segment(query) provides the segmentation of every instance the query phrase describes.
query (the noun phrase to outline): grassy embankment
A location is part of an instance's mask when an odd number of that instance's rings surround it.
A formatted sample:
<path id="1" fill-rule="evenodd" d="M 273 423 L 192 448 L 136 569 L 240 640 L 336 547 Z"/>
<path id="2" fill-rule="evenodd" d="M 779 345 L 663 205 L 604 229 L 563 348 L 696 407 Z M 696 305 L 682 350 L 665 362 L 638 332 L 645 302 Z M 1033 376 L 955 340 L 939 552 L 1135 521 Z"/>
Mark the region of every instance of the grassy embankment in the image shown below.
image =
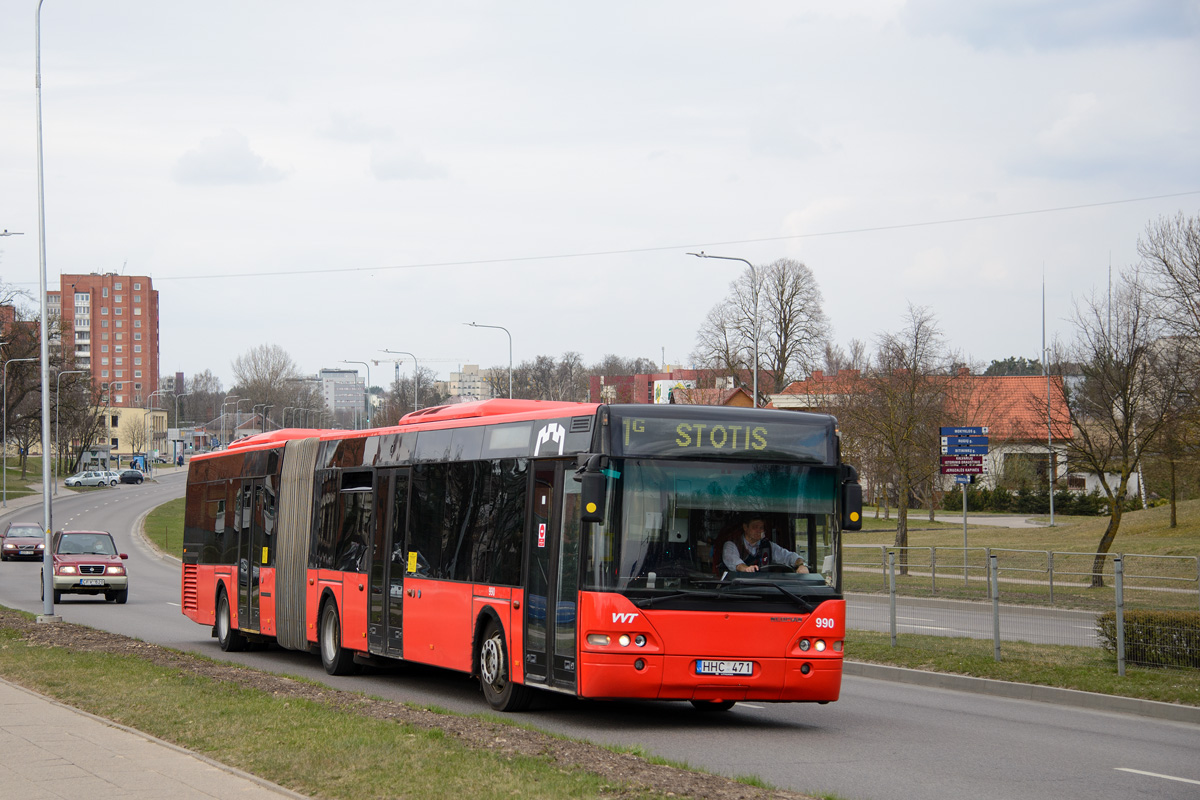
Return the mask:
<path id="1" fill-rule="evenodd" d="M 0 629 L 0 675 L 80 709 L 145 732 L 313 797 L 333 798 L 392 797 L 471 797 L 480 800 L 535 796 L 544 798 L 661 797 L 657 794 L 620 787 L 587 770 L 554 764 L 543 758 L 501 753 L 467 746 L 446 736 L 442 731 L 376 719 L 319 702 L 273 695 L 269 692 L 190 674 L 185 668 L 158 666 L 140 657 L 31 646 L 10 629 Z"/>
<path id="2" fill-rule="evenodd" d="M 1200 705 L 1200 672 L 1128 668 L 1126 678 L 1117 677 L 1115 656 L 1098 648 L 1005 642 L 1002 662 L 994 662 L 993 641 L 905 634 L 895 649 L 890 646 L 890 635 L 854 630 L 848 634 L 847 653 L 850 659 L 905 667 L 1194 705 Z M 1116 549 L 1153 555 L 1200 554 L 1200 500 L 1180 505 L 1179 528 L 1167 528 L 1169 509 L 1163 507 L 1125 514 Z M 1055 528 L 1015 529 L 968 525 L 972 546 L 984 547 L 1087 552 L 1094 549 L 1108 519 L 1091 517 L 1057 518 Z M 146 520 L 146 533 L 164 551 L 179 555 L 182 545 L 183 499 L 160 506 Z M 961 546 L 961 523 L 944 523 L 944 530 L 914 530 L 909 534 L 914 546 Z M 845 535 L 848 543 L 891 544 L 892 535 L 876 526 L 875 530 Z M 930 527 L 927 518 L 920 527 Z"/>

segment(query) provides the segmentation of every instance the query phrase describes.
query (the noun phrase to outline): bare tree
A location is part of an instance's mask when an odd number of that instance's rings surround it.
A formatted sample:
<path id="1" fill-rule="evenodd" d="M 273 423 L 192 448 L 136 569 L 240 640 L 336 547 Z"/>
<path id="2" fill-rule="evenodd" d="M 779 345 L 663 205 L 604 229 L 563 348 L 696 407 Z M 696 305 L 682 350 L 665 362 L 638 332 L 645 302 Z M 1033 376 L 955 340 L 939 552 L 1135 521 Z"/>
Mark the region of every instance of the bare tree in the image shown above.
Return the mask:
<path id="1" fill-rule="evenodd" d="M 1169 420 L 1181 386 L 1183 356 L 1177 339 L 1163 338 L 1164 327 L 1152 311 L 1152 301 L 1137 271 L 1124 271 L 1110 299 L 1098 298 L 1095 294 L 1077 303 L 1074 319 L 1075 339 L 1071 354 L 1083 373 L 1082 383 L 1067 395 L 1067 407 L 1075 434 L 1068 445 L 1070 457 L 1096 476 L 1105 494 L 1109 510 L 1109 521 L 1097 547 L 1093 569 L 1092 586 L 1103 586 L 1103 565 L 1119 530 L 1130 482 L 1142 459 Z"/>
<path id="2" fill-rule="evenodd" d="M 1200 340 L 1200 217 L 1185 217 L 1181 212 L 1172 218 L 1163 217 L 1150 224 L 1138 243 L 1145 292 L 1155 300 L 1155 312 L 1173 334 Z"/>
<path id="3" fill-rule="evenodd" d="M 131 414 L 126 415 L 121 425 L 119 435 L 120 441 L 134 453 L 144 453 L 149 440 L 145 419 L 136 418 Z"/>
<path id="4" fill-rule="evenodd" d="M 894 490 L 898 523 L 895 546 L 903 549 L 908 547 L 908 510 L 914 489 L 930 479 L 938 470 L 940 450 L 940 422 L 946 412 L 947 399 L 954 376 L 947 373 L 951 360 L 935 318 L 929 309 L 909 305 L 904 329 L 897 333 L 885 333 L 878 338 L 872 370 L 862 379 L 866 384 L 847 396 L 838 418 L 845 416 L 857 435 L 865 440 L 863 450 L 874 454 Z M 907 550 L 900 550 L 902 572 L 907 570 Z"/>
<path id="5" fill-rule="evenodd" d="M 759 355 L 760 392 L 776 393 L 821 362 L 827 341 L 828 325 L 822 306 L 821 292 L 811 269 L 801 262 L 790 259 L 780 259 L 764 266 L 743 272 L 731 285 L 729 296 L 710 311 L 698 332 L 693 359 L 709 368 L 741 379 L 743 370 L 752 368 L 756 329 Z"/>

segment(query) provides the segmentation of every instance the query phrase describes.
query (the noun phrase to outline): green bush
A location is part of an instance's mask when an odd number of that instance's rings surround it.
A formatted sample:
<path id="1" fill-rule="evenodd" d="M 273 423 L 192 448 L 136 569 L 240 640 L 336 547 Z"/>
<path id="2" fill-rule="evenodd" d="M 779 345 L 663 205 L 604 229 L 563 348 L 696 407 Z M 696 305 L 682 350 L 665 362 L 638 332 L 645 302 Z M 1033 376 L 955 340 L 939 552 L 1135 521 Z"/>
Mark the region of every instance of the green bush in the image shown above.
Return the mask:
<path id="1" fill-rule="evenodd" d="M 1200 668 L 1200 611 L 1173 611 L 1131 610 L 1124 613 L 1125 661 L 1129 663 L 1145 666 Z M 1097 628 L 1102 647 L 1116 654 L 1117 631 L 1115 611 L 1103 613 L 1097 620 Z"/>

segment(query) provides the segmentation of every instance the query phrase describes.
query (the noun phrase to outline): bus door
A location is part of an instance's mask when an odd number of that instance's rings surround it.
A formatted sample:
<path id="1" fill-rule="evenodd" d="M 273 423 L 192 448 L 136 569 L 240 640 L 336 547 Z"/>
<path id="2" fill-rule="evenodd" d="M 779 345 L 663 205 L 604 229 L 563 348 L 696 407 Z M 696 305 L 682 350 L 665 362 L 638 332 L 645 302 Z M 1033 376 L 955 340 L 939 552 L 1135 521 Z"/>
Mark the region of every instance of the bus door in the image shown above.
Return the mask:
<path id="1" fill-rule="evenodd" d="M 260 629 L 260 570 L 268 560 L 266 531 L 264 523 L 264 492 L 263 479 L 243 480 L 235 500 L 235 518 L 238 530 L 238 627 L 243 630 L 256 631 Z"/>
<path id="2" fill-rule="evenodd" d="M 402 656 L 402 637 L 403 585 L 406 568 L 405 537 L 409 483 L 409 469 L 379 471 L 377 482 L 377 500 L 370 569 L 370 600 L 368 626 L 368 645 L 370 651 L 398 658 Z"/>
<path id="3" fill-rule="evenodd" d="M 534 482 L 526 550 L 528 554 L 525 601 L 525 673 L 527 682 L 557 688 L 574 690 L 576 683 L 576 616 L 579 539 L 579 484 L 569 478 L 563 462 L 537 462 L 534 471 Z"/>

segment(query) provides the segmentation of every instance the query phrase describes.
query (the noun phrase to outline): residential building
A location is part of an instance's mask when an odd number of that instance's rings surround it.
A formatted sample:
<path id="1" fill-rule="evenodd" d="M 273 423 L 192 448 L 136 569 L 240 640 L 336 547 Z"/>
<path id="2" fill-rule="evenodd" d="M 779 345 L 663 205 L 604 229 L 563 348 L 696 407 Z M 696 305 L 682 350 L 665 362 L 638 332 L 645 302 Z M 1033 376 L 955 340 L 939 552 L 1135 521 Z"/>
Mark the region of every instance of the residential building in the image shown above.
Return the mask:
<path id="1" fill-rule="evenodd" d="M 62 274 L 59 291 L 48 291 L 48 305 L 52 311 L 57 309 L 62 321 L 61 346 L 69 358 L 73 356 L 75 368 L 89 370 L 94 384 L 108 391 L 108 405 L 115 408 L 143 408 L 151 394 L 158 389 L 159 363 L 159 297 L 149 276 L 129 276 L 112 273 Z"/>
<path id="2" fill-rule="evenodd" d="M 355 420 L 355 415 L 363 415 L 365 407 L 364 401 L 365 382 L 358 374 L 357 370 L 341 369 L 322 369 L 318 374 L 325 404 L 335 415 L 344 414 Z"/>

